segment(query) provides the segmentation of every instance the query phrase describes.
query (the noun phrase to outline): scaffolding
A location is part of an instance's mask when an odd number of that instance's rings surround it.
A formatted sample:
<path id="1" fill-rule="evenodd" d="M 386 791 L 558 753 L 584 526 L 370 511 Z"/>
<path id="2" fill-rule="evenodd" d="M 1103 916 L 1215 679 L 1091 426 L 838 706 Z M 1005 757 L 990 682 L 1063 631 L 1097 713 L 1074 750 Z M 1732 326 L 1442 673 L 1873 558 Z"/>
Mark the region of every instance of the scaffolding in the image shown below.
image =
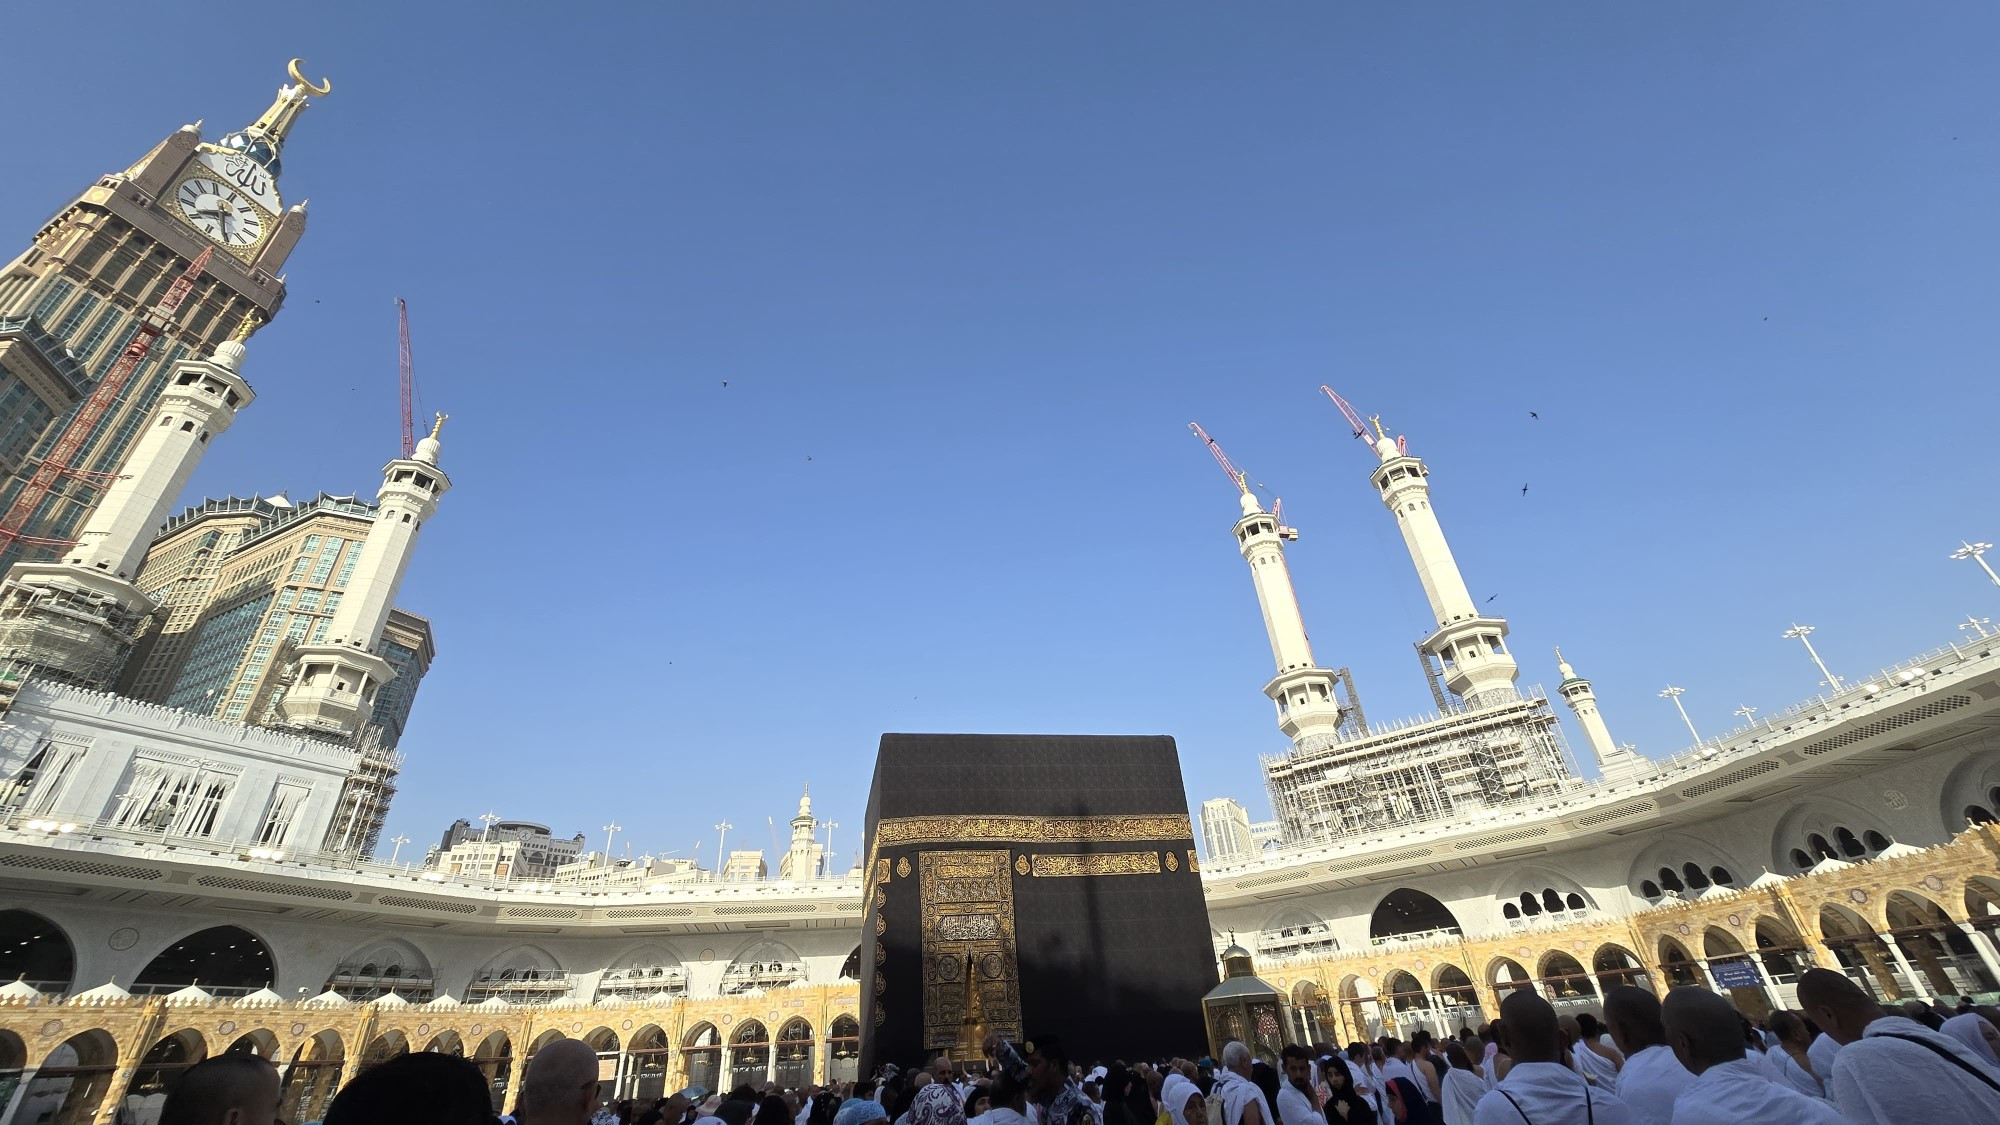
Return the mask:
<path id="1" fill-rule="evenodd" d="M 59 578 L 40 577 L 33 581 L 8 580 L 0 590 L 0 670 L 0 680 L 14 686 L 31 676 L 95 690 L 107 690 L 123 668 L 149 615 L 136 612 L 116 596 Z M 11 702 L 12 691 L 0 691 L 0 702 Z"/>
<path id="2" fill-rule="evenodd" d="M 1531 689 L 1519 697 L 1482 706 L 1457 706 L 1430 717 L 1357 732 L 1348 731 L 1302 740 L 1290 753 L 1262 759 L 1267 787 L 1285 847 L 1332 842 L 1343 837 L 1396 826 L 1451 819 L 1538 798 L 1580 785 L 1552 708 L 1540 689 Z"/>

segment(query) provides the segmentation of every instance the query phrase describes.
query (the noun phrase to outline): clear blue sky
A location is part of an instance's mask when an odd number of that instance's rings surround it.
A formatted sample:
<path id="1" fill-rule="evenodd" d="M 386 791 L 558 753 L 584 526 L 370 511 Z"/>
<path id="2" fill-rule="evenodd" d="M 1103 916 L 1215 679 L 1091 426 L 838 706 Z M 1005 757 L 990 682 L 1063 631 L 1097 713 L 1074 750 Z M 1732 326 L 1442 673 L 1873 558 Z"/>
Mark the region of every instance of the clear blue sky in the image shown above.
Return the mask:
<path id="1" fill-rule="evenodd" d="M 1704 732 L 1809 695 L 1817 675 L 1783 628 L 1809 622 L 1836 672 L 1859 673 L 1957 637 L 1956 620 L 2000 609 L 2000 592 L 1947 554 L 1962 536 L 2000 538 L 1993 504 L 1999 145 L 1991 56 L 2000 18 L 1993 5 L 916 3 L 581 4 L 110 5 L 81 47 L 73 11 L 46 3 L 10 11 L 8 71 L 9 138 L 0 217 L 18 245 L 61 202 L 196 117 L 219 134 L 262 111 L 292 54 L 335 83 L 286 147 L 284 191 L 313 200 L 285 310 L 250 353 L 258 401 L 206 460 L 191 494 L 372 490 L 396 440 L 394 295 L 409 298 L 424 405 L 453 412 L 443 459 L 457 485 L 426 532 L 400 601 L 435 620 L 440 655 L 419 699 L 391 828 L 421 840 L 486 809 L 592 835 L 614 818 L 639 850 L 714 853 L 715 821 L 766 847 L 805 782 L 855 846 L 881 731 L 1167 732 L 1179 738 L 1191 800 L 1231 793 L 1264 810 L 1256 755 L 1284 748 L 1259 687 L 1271 670 L 1223 478 L 1185 427 L 1200 419 L 1304 530 L 1290 560 L 1321 663 L 1352 666 L 1371 718 L 1409 716 L 1430 706 L 1410 648 L 1427 616 L 1402 546 L 1319 382 L 1384 415 L 1432 465 L 1435 503 L 1475 592 L 1511 618 L 1526 682 L 1553 681 L 1552 643 L 1595 680 L 1613 733 L 1659 755 L 1687 742 L 1659 687 L 1674 681 Z"/>

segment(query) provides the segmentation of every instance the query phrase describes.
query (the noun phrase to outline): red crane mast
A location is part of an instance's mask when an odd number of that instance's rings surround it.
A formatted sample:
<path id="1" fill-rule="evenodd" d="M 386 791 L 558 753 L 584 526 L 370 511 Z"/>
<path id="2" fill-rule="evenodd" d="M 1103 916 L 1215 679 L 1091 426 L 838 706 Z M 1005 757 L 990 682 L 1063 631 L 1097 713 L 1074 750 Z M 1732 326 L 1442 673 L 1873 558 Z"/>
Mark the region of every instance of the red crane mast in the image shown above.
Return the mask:
<path id="1" fill-rule="evenodd" d="M 92 477 L 72 464 L 160 336 L 164 333 L 211 259 L 214 247 L 205 247 L 192 263 L 167 289 L 153 309 L 139 320 L 136 333 L 107 374 L 96 385 L 0 521 L 0 549 L 15 542 L 66 549 L 72 541 L 26 536 L 22 532 L 59 477 Z"/>
<path id="2" fill-rule="evenodd" d="M 401 457 L 408 460 L 414 453 L 413 404 L 413 370 L 406 302 L 399 296 L 396 301 L 398 311 L 401 427 Z"/>
<path id="3" fill-rule="evenodd" d="M 1196 436 L 1202 440 L 1230 480 L 1243 492 L 1249 492 L 1246 474 L 1237 469 L 1217 442 L 1197 423 L 1191 422 L 1188 427 Z"/>

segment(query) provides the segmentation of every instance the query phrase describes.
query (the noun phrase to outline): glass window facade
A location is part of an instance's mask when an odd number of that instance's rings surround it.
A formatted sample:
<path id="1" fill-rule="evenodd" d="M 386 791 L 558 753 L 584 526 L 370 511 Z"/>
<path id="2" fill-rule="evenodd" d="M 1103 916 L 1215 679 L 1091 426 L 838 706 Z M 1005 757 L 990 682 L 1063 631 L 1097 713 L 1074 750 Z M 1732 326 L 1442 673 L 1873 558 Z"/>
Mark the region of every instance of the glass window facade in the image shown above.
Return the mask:
<path id="1" fill-rule="evenodd" d="M 272 601 L 272 595 L 267 594 L 244 602 L 212 617 L 200 628 L 181 673 L 167 699 L 168 706 L 200 712 L 211 698 L 207 693 L 211 691 L 221 694 L 233 679 L 250 639 Z"/>

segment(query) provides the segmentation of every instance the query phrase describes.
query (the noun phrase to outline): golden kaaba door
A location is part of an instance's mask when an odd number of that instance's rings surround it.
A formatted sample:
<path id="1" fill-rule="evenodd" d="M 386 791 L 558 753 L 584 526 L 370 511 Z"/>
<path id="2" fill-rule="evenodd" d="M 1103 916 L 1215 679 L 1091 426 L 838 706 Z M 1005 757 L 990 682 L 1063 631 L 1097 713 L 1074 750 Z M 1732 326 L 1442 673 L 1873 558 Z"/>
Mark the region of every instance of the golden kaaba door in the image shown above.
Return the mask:
<path id="1" fill-rule="evenodd" d="M 927 850 L 919 852 L 919 888 L 922 916 L 924 1046 L 950 1052 L 955 1059 L 978 1059 L 985 1034 L 996 1033 L 1018 1042 L 1022 1038 L 1012 875 L 1007 850 Z"/>

